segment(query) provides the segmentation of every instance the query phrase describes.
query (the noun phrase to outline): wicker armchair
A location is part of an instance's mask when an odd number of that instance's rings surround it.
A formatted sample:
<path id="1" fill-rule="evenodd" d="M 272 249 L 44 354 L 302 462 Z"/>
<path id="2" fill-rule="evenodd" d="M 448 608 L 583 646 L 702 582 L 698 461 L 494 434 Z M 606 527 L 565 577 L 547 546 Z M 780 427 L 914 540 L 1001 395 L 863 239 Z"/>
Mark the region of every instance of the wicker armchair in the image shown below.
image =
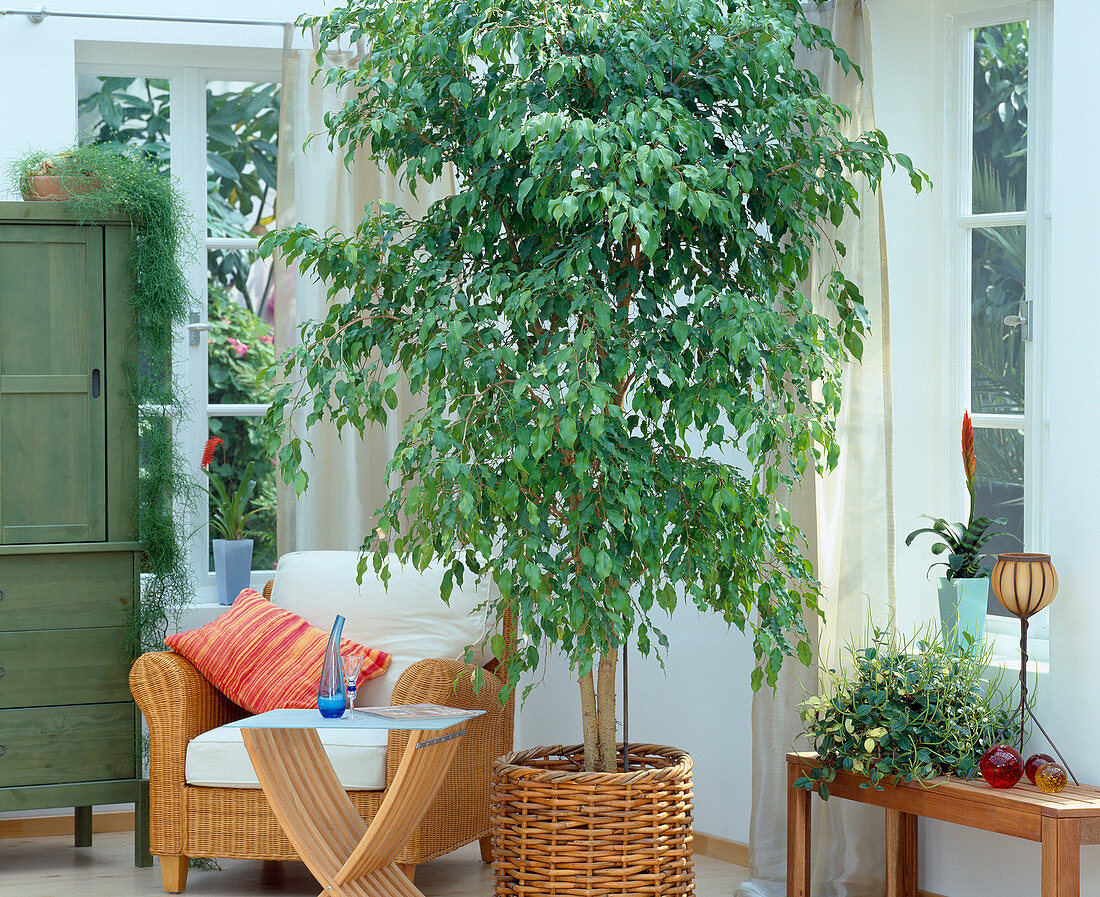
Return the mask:
<path id="1" fill-rule="evenodd" d="M 189 857 L 242 858 L 264 860 L 294 860 L 298 858 L 270 809 L 262 791 L 248 788 L 189 786 L 185 781 L 185 756 L 188 742 L 197 735 L 248 715 L 211 685 L 187 659 L 170 652 L 151 652 L 138 658 L 129 674 L 132 693 L 147 722 L 150 734 L 150 852 L 160 858 L 164 890 L 175 894 L 185 890 Z M 489 796 L 493 760 L 512 749 L 514 697 L 502 708 L 499 701 L 501 683 L 487 667 L 481 692 L 474 694 L 463 664 L 450 660 L 422 660 L 407 668 L 395 686 L 391 703 L 433 702 L 486 712 L 470 722 L 451 769 L 429 811 L 398 858 L 411 879 L 415 866 L 478 839 L 483 859 L 489 861 Z M 381 804 L 386 791 L 349 791 L 349 796 L 365 821 L 370 822 Z M 392 782 L 408 735 L 395 730 L 389 734 L 386 782 Z"/>

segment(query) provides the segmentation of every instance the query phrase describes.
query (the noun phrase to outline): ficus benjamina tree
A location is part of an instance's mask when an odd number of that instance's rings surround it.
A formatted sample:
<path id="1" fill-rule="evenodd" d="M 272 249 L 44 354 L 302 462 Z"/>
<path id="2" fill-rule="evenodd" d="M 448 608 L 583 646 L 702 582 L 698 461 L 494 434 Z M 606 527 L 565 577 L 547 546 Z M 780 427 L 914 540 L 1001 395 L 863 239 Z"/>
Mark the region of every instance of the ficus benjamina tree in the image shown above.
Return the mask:
<path id="1" fill-rule="evenodd" d="M 402 377 L 425 404 L 406 420 L 388 472 L 393 489 L 364 545 L 385 578 L 387 552 L 420 566 L 444 562 L 443 598 L 468 576 L 490 575 L 499 587 L 494 613 L 511 612 L 520 632 L 516 644 L 492 640 L 512 687 L 551 645 L 563 651 L 579 679 L 587 769 L 615 769 L 615 677 L 619 649 L 629 643 L 645 654 L 668 646 L 659 621 L 685 601 L 753 634 L 757 663 L 751 684 L 773 683 L 786 655 L 811 659 L 804 614 L 818 613 L 819 589 L 800 534 L 779 498 L 807 472 L 835 464 L 840 365 L 859 353 L 868 322 L 858 286 L 833 269 L 822 280 L 823 307 L 815 310 L 804 288 L 814 250 L 829 242 L 827 259 L 845 252 L 827 230 L 857 212 L 857 185 L 900 165 L 919 190 L 923 176 L 876 131 L 848 140 L 841 129 L 849 116 L 795 60 L 802 50 L 824 51 L 849 70 L 846 53 L 791 0 L 356 0 L 322 17 L 302 20 L 319 34 L 318 78 L 355 88 L 354 97 L 326 118 L 330 146 L 350 163 L 372 159 L 417 187 L 454 170 L 458 189 L 415 220 L 389 203 L 374 204 L 353 234 L 288 226 L 262 241 L 324 282 L 334 303 L 268 375 L 280 381 L 268 419 L 284 477 L 303 490 L 303 436 L 290 426 L 295 413 L 362 431 L 391 417 Z M 348 41 L 365 49 L 353 63 L 333 65 L 325 51 Z"/>

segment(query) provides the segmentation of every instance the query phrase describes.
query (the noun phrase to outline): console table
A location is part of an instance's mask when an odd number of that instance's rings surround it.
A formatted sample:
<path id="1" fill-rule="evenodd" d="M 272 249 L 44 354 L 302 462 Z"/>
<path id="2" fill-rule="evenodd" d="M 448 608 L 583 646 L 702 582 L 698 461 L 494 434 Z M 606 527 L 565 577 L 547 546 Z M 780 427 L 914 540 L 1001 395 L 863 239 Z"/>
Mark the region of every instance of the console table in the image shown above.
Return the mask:
<path id="1" fill-rule="evenodd" d="M 867 778 L 840 772 L 828 786 L 830 797 L 851 800 L 886 809 L 886 897 L 917 897 L 917 817 L 924 817 L 1040 842 L 1042 846 L 1041 897 L 1080 897 L 1079 853 L 1081 845 L 1100 844 L 1100 788 L 1069 786 L 1058 794 L 1044 794 L 1025 780 L 1012 789 L 994 789 L 982 780 L 970 781 L 944 777 L 921 784 L 882 785 L 883 791 L 859 787 Z M 810 897 L 812 793 L 792 785 L 818 763 L 814 753 L 788 753 L 787 897 Z"/>
<path id="2" fill-rule="evenodd" d="M 391 720 L 357 712 L 354 718 L 325 719 L 315 710 L 275 710 L 238 721 L 232 725 L 241 727 L 243 740 L 271 808 L 298 855 L 322 885 L 325 894 L 342 897 L 424 897 L 393 861 L 428 809 L 452 761 L 468 720 L 482 713 L 474 710 L 461 719 Z M 366 827 L 340 783 L 317 735 L 317 728 L 364 728 L 412 730 L 397 772 L 373 821 Z"/>

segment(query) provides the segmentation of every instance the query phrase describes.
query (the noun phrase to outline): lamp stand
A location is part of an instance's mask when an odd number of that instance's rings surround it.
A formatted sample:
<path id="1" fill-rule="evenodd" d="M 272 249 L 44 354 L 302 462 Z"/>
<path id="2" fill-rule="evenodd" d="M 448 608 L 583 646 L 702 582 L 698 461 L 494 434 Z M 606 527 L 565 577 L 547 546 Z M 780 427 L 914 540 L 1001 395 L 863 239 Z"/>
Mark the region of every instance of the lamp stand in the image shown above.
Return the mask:
<path id="1" fill-rule="evenodd" d="M 1025 724 L 1027 716 L 1031 719 L 1059 758 L 1063 767 L 1076 785 L 1080 784 L 1056 745 L 1038 720 L 1028 703 L 1027 664 L 1028 660 L 1027 645 L 1028 620 L 1027 616 L 1021 616 L 1021 629 L 1020 650 L 1021 658 L 1020 681 L 1020 749 L 1022 755 L 1025 744 Z"/>

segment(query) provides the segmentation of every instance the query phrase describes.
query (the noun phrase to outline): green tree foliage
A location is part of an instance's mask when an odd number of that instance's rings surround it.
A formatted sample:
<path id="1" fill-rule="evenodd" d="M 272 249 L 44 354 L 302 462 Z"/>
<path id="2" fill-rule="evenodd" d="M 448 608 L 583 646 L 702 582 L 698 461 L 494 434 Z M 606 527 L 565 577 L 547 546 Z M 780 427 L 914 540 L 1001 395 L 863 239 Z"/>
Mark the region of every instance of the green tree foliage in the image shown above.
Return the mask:
<path id="1" fill-rule="evenodd" d="M 803 291 L 813 247 L 828 241 L 822 228 L 857 212 L 855 180 L 877 182 L 896 158 L 921 186 L 906 157 L 892 157 L 879 131 L 848 141 L 840 130 L 849 113 L 823 95 L 814 76 L 796 66 L 795 52 L 818 48 L 850 66 L 827 32 L 809 23 L 794 0 L 726 4 L 712 0 L 584 0 L 568 4 L 506 0 L 360 0 L 305 24 L 319 28 L 321 78 L 357 88 L 356 98 L 326 119 L 331 145 L 348 159 L 371 156 L 414 184 L 434 181 L 452 164 L 459 190 L 415 221 L 389 204 L 376 205 L 352 235 L 290 226 L 263 241 L 324 281 L 334 302 L 326 320 L 308 328 L 280 367 L 285 374 L 268 419 L 285 477 L 303 490 L 302 436 L 287 433 L 293 410 L 360 430 L 388 419 L 402 375 L 427 404 L 407 422 L 389 470 L 398 487 L 383 508 L 373 564 L 384 572 L 389 549 L 421 566 L 438 557 L 448 566 L 442 594 L 469 575 L 491 574 L 500 588 L 496 611 L 512 610 L 524 640 L 515 647 L 493 640 L 513 685 L 550 644 L 564 650 L 580 679 L 588 768 L 612 769 L 615 731 L 614 677 L 617 648 L 632 641 L 643 654 L 667 644 L 659 620 L 684 600 L 752 633 L 758 664 L 752 684 L 773 683 L 786 655 L 811 656 L 802 614 L 817 612 L 819 591 L 799 533 L 778 497 L 810 469 L 835 463 L 840 363 L 859 352 L 868 319 L 857 286 L 835 271 L 825 278 L 830 317 L 814 310 Z M 349 69 L 325 61 L 328 46 L 366 38 L 368 52 Z"/>

